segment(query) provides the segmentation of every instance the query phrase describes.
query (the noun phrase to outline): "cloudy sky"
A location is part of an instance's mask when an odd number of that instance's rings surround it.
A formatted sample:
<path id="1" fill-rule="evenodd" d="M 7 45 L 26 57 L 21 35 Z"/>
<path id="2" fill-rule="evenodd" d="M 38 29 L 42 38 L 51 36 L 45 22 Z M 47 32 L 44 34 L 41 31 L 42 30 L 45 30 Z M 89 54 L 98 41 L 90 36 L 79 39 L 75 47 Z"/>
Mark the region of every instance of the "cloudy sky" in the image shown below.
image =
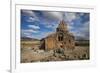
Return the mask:
<path id="1" fill-rule="evenodd" d="M 27 37 L 40 39 L 45 37 L 49 34 L 56 31 L 56 29 L 58 25 L 61 20 L 64 20 L 68 26 L 69 32 L 72 32 L 74 34 L 76 39 L 80 38 L 88 40 L 89 38 L 89 20 L 90 22 L 89 17 L 89 13 L 77 12 L 62 12 L 48 11 L 44 11 L 28 10 L 21 10 L 21 37 Z"/>

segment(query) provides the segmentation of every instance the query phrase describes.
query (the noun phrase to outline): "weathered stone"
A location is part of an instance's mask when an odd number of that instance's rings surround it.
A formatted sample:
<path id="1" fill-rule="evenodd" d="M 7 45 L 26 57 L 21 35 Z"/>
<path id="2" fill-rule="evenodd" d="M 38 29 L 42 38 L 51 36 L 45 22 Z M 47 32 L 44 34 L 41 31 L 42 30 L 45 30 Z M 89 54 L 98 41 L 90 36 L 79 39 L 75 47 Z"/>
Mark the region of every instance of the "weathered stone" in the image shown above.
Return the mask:
<path id="1" fill-rule="evenodd" d="M 49 35 L 45 38 L 44 37 L 41 41 L 41 44 L 40 49 L 48 50 L 52 50 L 60 48 L 67 49 L 65 48 L 69 48 L 69 50 L 71 50 L 75 48 L 75 39 L 73 35 L 74 34 L 69 33 L 68 31 L 67 24 L 63 21 L 61 21 L 56 30 L 56 33 L 53 33 Z"/>

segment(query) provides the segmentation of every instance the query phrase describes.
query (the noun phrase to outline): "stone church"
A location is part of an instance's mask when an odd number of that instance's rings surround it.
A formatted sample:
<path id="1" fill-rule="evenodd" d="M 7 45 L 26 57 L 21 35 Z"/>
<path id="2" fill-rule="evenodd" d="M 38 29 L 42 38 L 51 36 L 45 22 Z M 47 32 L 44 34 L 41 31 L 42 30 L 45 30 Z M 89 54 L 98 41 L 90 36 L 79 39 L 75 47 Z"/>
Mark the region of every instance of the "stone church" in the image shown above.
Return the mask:
<path id="1" fill-rule="evenodd" d="M 53 49 L 51 50 L 55 49 L 59 49 L 60 48 L 65 49 L 69 49 L 73 50 L 75 47 L 75 38 L 72 33 L 71 34 L 68 30 L 67 24 L 63 21 L 65 20 L 60 21 L 60 22 L 57 28 L 56 27 L 56 32 L 49 35 L 41 40 L 41 44 L 40 49 L 49 50 L 50 50 Z"/>

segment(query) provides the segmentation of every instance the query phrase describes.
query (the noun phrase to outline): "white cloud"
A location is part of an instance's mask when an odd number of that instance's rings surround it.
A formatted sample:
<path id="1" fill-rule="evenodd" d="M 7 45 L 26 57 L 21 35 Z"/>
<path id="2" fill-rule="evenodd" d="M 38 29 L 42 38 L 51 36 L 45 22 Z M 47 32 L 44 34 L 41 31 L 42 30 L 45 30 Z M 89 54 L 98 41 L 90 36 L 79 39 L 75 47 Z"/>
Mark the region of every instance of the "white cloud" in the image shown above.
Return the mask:
<path id="1" fill-rule="evenodd" d="M 48 19 L 61 20 L 62 18 L 62 13 L 60 12 L 43 12 L 43 14 L 46 18 L 47 16 L 47 20 Z"/>
<path id="2" fill-rule="evenodd" d="M 22 35 L 27 37 L 28 36 L 32 35 L 30 34 L 32 33 L 24 32 L 23 31 Z"/>
<path id="3" fill-rule="evenodd" d="M 56 28 L 58 24 L 57 23 L 62 20 L 62 12 L 55 12 L 49 11 L 46 11 L 42 12 L 42 13 L 44 17 L 43 22 L 42 20 L 42 25 L 43 23 L 45 27 L 55 29 Z"/>
<path id="4" fill-rule="evenodd" d="M 43 14 L 46 18 L 47 16 L 47 20 L 48 19 L 60 20 L 64 19 L 64 20 L 69 22 L 77 18 L 79 16 L 76 16 L 76 13 L 72 12 L 43 12 Z M 65 16 L 63 16 L 64 13 Z"/>
<path id="5" fill-rule="evenodd" d="M 43 18 L 43 20 L 39 19 L 40 17 L 37 16 L 34 11 L 28 10 L 21 10 L 28 15 L 29 16 L 30 16 L 28 20 L 26 21 L 31 22 L 38 21 L 43 24 L 44 24 L 45 27 L 49 28 L 56 29 L 56 27 L 57 27 L 59 23 L 57 22 L 59 22 L 64 18 L 64 21 L 65 19 L 67 26 L 68 24 L 68 28 L 69 30 L 73 29 L 77 29 L 75 31 L 71 31 L 75 34 L 75 36 L 85 37 L 83 38 L 89 38 L 89 37 L 85 35 L 89 34 L 89 22 L 84 22 L 86 23 L 82 24 L 83 26 L 79 28 L 80 27 L 76 28 L 75 27 L 73 20 L 78 19 L 76 20 L 80 19 L 80 16 L 83 16 L 84 13 L 75 14 L 77 13 L 75 12 L 65 12 L 64 11 L 65 15 L 63 18 L 63 12 L 56 12 L 44 11 L 42 12 L 43 16 L 42 14 Z M 37 25 L 32 24 L 34 25 L 29 25 L 27 26 L 31 29 L 27 30 L 24 30 L 24 34 L 27 35 L 31 36 L 33 35 L 28 33 L 35 33 L 39 32 L 40 27 Z M 42 35 L 45 36 L 46 36 L 46 32 L 44 32 L 39 34 L 41 34 L 42 37 Z M 39 37 L 38 35 L 37 37 Z M 76 24 L 77 26 L 77 23 Z"/>
<path id="6" fill-rule="evenodd" d="M 56 19 L 59 23 L 62 19 L 64 19 L 64 20 L 67 24 L 69 29 L 72 29 L 73 28 L 73 24 L 75 24 L 71 21 L 77 18 L 79 17 L 75 15 L 77 14 L 75 13 L 71 12 L 73 13 L 69 12 L 43 12 L 44 16 L 47 18 L 44 23 L 45 23 L 47 28 L 54 28 L 54 30 L 57 26 L 58 25 L 53 23 L 55 22 L 51 23 L 49 21 L 50 19 L 55 21 Z M 63 13 L 65 13 L 65 16 L 63 17 Z M 52 25 L 53 24 L 55 25 Z"/>
<path id="7" fill-rule="evenodd" d="M 23 33 L 21 34 L 30 33 L 38 33 L 37 29 L 36 31 L 31 29 L 24 29 L 20 31 Z"/>
<path id="8" fill-rule="evenodd" d="M 53 33 L 55 32 L 48 31 L 50 32 L 45 31 L 43 32 L 42 32 L 38 35 L 35 36 L 35 38 L 40 38 L 38 39 L 44 38 Z"/>
<path id="9" fill-rule="evenodd" d="M 38 33 L 39 31 L 36 31 L 31 29 L 23 29 L 21 30 L 21 37 L 30 37 L 30 38 L 36 38 L 36 35 L 34 35 L 34 33 Z M 35 37 L 34 37 L 35 36 Z"/>
<path id="10" fill-rule="evenodd" d="M 38 18 L 36 17 L 29 17 L 29 20 L 28 18 L 27 22 L 31 22 L 38 21 Z"/>
<path id="11" fill-rule="evenodd" d="M 59 20 L 63 20 L 64 19 L 66 21 L 71 21 L 77 18 L 76 13 L 72 12 L 45 12 L 45 15 L 49 18 L 58 19 Z M 65 16 L 63 16 L 64 13 Z"/>
<path id="12" fill-rule="evenodd" d="M 80 32 L 87 33 L 89 33 L 89 21 L 86 22 L 81 25 L 84 25 L 77 30 L 80 30 Z"/>
<path id="13" fill-rule="evenodd" d="M 81 15 L 82 17 L 84 13 L 78 13 L 80 14 L 72 13 L 66 13 L 66 18 L 65 16 L 66 21 L 65 19 L 66 23 L 68 23 L 68 27 L 70 31 L 71 30 L 72 33 L 75 33 L 73 34 L 77 37 L 75 38 L 80 38 L 87 39 L 88 41 L 89 37 L 89 21 L 82 23 L 80 21 L 80 26 L 76 28 L 75 25 L 77 25 L 77 23 L 74 23 L 73 20 L 77 20 L 75 19 L 80 20 L 81 19 Z M 73 31 L 73 29 L 74 29 L 74 30 Z"/>
<path id="14" fill-rule="evenodd" d="M 23 14 L 31 16 L 35 16 L 35 13 L 31 10 L 22 10 Z"/>
<path id="15" fill-rule="evenodd" d="M 69 12 L 71 13 L 68 12 L 66 13 L 65 14 L 65 18 L 64 16 L 65 21 L 71 22 L 73 20 L 77 18 L 76 13 L 72 12 L 74 13 Z"/>
<path id="16" fill-rule="evenodd" d="M 39 21 L 39 20 L 36 14 L 31 10 L 22 10 L 23 13 L 26 17 L 26 15 L 29 16 L 29 19 L 25 21 L 30 22 Z"/>
<path id="17" fill-rule="evenodd" d="M 25 37 L 33 38 L 33 37 L 32 33 L 29 33 L 25 32 L 25 34 L 24 32 L 22 36 Z"/>
<path id="18" fill-rule="evenodd" d="M 53 28 L 53 26 L 49 24 L 44 27 L 50 28 Z"/>
<path id="19" fill-rule="evenodd" d="M 76 37 L 76 39 L 82 38 L 88 40 L 89 38 L 89 21 L 86 22 L 81 25 L 84 25 L 80 27 L 73 31 L 72 31 Z"/>
<path id="20" fill-rule="evenodd" d="M 40 27 L 35 25 L 29 25 L 27 26 L 33 29 L 40 29 Z"/>
<path id="21" fill-rule="evenodd" d="M 29 29 L 23 29 L 22 32 L 33 32 L 33 30 Z"/>

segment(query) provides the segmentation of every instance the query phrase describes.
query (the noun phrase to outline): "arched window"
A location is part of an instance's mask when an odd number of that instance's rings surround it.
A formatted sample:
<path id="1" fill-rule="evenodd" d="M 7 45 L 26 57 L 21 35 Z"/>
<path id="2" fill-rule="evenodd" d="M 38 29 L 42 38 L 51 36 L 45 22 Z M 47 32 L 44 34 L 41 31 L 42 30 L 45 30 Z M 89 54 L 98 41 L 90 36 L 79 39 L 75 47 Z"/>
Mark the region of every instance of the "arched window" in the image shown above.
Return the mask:
<path id="1" fill-rule="evenodd" d="M 59 34 L 58 37 L 58 41 L 63 41 L 63 34 Z"/>
<path id="2" fill-rule="evenodd" d="M 69 43 L 71 43 L 71 40 L 69 40 Z"/>

